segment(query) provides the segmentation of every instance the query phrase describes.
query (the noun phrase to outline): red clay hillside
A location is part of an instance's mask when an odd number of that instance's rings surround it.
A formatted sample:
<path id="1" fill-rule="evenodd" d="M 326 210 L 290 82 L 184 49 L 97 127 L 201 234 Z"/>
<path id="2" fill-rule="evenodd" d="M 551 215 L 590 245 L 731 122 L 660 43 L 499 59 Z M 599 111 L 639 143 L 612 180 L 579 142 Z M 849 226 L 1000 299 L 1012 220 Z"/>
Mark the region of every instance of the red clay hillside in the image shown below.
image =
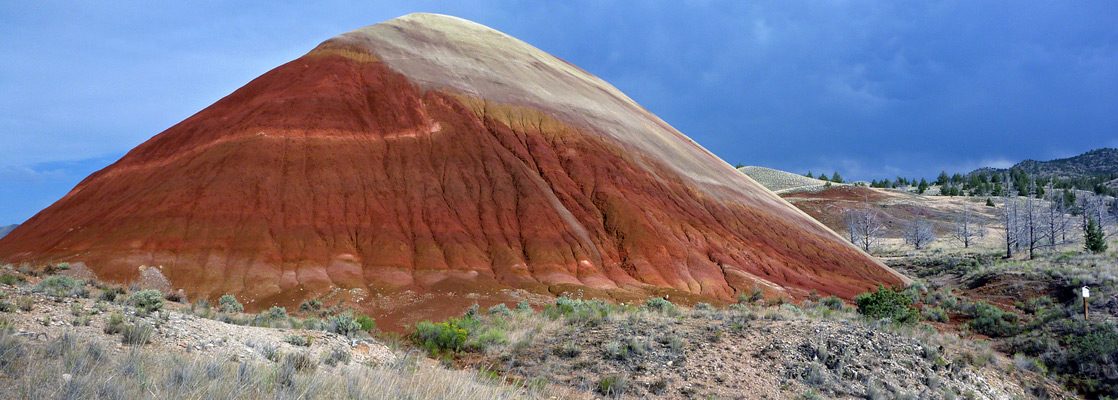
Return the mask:
<path id="1" fill-rule="evenodd" d="M 140 265 L 158 267 L 174 288 L 193 296 L 215 297 L 231 292 L 260 306 L 293 304 L 340 289 L 363 294 L 349 300 L 376 309 L 383 293 L 438 294 L 457 307 L 472 304 L 470 292 L 500 301 L 505 293 L 555 294 L 578 290 L 625 299 L 652 294 L 727 300 L 756 287 L 794 299 L 814 290 L 847 298 L 874 287 L 901 283 L 901 277 L 686 137 L 599 78 L 512 37 L 463 19 L 429 14 L 413 14 L 334 37 L 302 57 L 274 69 L 202 111 L 138 146 L 117 162 L 85 179 L 71 192 L 0 240 L 0 260 L 11 262 L 82 262 L 102 280 L 126 283 L 138 278 Z"/>

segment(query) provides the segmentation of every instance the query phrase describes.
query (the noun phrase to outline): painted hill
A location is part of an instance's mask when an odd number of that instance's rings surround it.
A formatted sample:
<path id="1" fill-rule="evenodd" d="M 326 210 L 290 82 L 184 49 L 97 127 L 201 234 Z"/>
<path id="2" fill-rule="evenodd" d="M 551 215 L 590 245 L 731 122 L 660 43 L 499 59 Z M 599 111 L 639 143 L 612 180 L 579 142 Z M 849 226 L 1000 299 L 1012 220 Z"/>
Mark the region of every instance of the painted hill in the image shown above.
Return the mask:
<path id="1" fill-rule="evenodd" d="M 820 180 L 789 172 L 764 167 L 754 166 L 739 167 L 738 170 L 746 174 L 752 179 L 766 188 L 778 194 L 789 192 L 820 190 L 826 187 L 827 182 Z M 834 185 L 844 185 L 842 184 L 831 184 Z"/>
<path id="2" fill-rule="evenodd" d="M 11 225 L 5 226 L 0 227 L 0 238 L 2 238 L 17 227 L 18 225 L 19 224 L 15 224 Z"/>
<path id="3" fill-rule="evenodd" d="M 790 297 L 805 296 L 809 290 L 849 297 L 878 285 L 901 283 L 902 277 L 843 241 L 841 237 L 739 172 L 595 76 L 510 36 L 462 19 L 430 14 L 413 14 L 333 37 L 303 56 L 266 73 L 216 103 L 138 146 L 117 162 L 85 179 L 71 192 L 0 240 L 0 259 L 11 261 L 80 260 L 105 281 L 132 282 L 147 274 L 159 274 L 191 296 L 215 297 L 230 292 L 248 300 L 249 308 L 296 304 L 306 298 L 344 293 L 361 308 L 403 310 L 403 303 L 423 303 L 406 311 L 416 318 L 459 311 L 479 299 L 509 301 L 524 293 L 551 294 L 579 290 L 620 299 L 667 293 L 700 298 L 728 300 L 757 286 Z"/>

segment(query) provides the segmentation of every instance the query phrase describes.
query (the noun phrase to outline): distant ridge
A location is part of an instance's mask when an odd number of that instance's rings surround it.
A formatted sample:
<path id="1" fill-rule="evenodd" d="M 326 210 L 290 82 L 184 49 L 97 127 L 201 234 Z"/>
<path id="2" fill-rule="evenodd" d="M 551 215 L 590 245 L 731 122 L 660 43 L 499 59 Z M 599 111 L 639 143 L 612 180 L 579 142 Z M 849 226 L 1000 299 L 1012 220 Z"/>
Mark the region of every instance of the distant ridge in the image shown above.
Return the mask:
<path id="1" fill-rule="evenodd" d="M 1112 148 L 1102 148 L 1089 151 L 1076 156 L 1046 161 L 1027 160 L 1020 162 L 1009 168 L 1002 169 L 994 168 L 981 168 L 974 171 L 969 174 L 984 173 L 994 173 L 1016 171 L 1020 171 L 1043 178 L 1059 178 L 1063 179 L 1091 177 L 1102 175 L 1118 174 L 1118 149 Z"/>
<path id="2" fill-rule="evenodd" d="M 12 225 L 4 226 L 0 227 L 0 238 L 2 238 L 5 236 L 17 227 L 18 227 L 18 224 L 14 224 Z"/>

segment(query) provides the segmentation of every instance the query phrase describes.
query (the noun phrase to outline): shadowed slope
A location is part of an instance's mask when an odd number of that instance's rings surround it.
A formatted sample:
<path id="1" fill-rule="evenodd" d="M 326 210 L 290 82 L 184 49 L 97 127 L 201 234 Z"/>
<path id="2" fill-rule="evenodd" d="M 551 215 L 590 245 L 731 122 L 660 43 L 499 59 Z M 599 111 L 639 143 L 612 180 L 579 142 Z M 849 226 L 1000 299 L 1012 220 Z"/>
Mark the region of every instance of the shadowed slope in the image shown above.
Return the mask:
<path id="1" fill-rule="evenodd" d="M 902 282 L 899 276 L 845 243 L 837 235 L 726 164 L 599 79 L 506 35 L 458 18 L 419 13 L 337 36 L 300 58 L 268 72 L 222 100 L 137 147 L 118 162 L 88 177 L 66 196 L 0 240 L 0 257 L 13 261 L 82 260 L 102 278 L 121 281 L 136 279 L 139 265 L 158 266 L 173 285 L 195 295 L 216 296 L 230 291 L 269 304 L 294 304 L 338 287 L 363 293 L 408 290 L 463 294 L 514 288 L 543 293 L 582 288 L 615 295 L 641 293 L 659 287 L 726 301 L 758 284 L 794 297 L 813 289 L 848 297 L 877 285 Z"/>

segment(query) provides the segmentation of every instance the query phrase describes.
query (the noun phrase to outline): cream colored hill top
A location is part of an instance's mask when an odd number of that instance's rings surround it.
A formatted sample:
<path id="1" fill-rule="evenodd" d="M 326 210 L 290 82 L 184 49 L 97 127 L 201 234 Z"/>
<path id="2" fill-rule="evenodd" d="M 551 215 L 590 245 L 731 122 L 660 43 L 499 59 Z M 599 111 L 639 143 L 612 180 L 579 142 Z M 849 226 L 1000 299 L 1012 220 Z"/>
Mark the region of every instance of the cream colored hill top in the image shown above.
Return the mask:
<path id="1" fill-rule="evenodd" d="M 345 33 L 323 43 L 324 48 L 340 45 L 363 47 L 389 67 L 425 88 L 457 93 L 496 103 L 538 110 L 570 125 L 587 129 L 586 134 L 597 134 L 637 156 L 634 161 L 651 175 L 665 181 L 682 178 L 714 200 L 765 211 L 782 220 L 855 249 L 840 236 L 696 143 L 639 105 L 619 90 L 593 75 L 520 40 L 477 23 L 445 15 L 419 13 L 408 15 Z M 652 165 L 653 161 L 665 166 L 679 177 L 664 176 L 663 170 Z"/>
<path id="2" fill-rule="evenodd" d="M 334 40 L 362 44 L 393 69 L 427 88 L 448 89 L 490 101 L 550 111 L 560 120 L 573 125 L 588 127 L 610 136 L 626 148 L 639 150 L 651 158 L 671 163 L 673 168 L 719 198 L 728 190 L 767 203 L 780 200 L 771 194 L 748 189 L 759 186 L 734 171 L 732 167 L 646 110 L 617 89 L 595 76 L 520 40 L 485 26 L 460 18 L 435 14 L 415 13 L 339 35 Z"/>
<path id="3" fill-rule="evenodd" d="M 738 169 L 743 173 L 773 192 L 782 193 L 814 190 L 823 188 L 827 182 L 793 173 L 764 167 L 754 166 L 746 166 Z"/>

